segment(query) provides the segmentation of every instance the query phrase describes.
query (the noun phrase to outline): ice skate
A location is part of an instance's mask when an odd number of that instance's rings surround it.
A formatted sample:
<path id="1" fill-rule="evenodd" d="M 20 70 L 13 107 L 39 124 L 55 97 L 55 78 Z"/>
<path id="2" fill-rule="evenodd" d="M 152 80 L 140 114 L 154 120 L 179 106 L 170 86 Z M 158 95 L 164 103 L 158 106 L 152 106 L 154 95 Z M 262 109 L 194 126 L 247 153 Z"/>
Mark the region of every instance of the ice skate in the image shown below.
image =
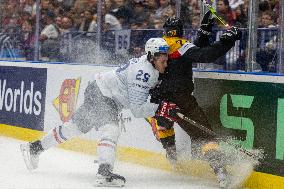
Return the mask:
<path id="1" fill-rule="evenodd" d="M 39 160 L 39 156 L 43 149 L 41 145 L 40 141 L 36 141 L 32 143 L 21 144 L 20 147 L 26 166 L 28 170 L 33 170 L 37 168 L 38 166 Z"/>
<path id="2" fill-rule="evenodd" d="M 117 174 L 112 173 L 111 170 L 110 165 L 108 164 L 101 164 L 99 167 L 98 173 L 96 175 L 96 181 L 95 186 L 98 187 L 122 187 L 124 186 L 126 181 L 124 177 Z"/>

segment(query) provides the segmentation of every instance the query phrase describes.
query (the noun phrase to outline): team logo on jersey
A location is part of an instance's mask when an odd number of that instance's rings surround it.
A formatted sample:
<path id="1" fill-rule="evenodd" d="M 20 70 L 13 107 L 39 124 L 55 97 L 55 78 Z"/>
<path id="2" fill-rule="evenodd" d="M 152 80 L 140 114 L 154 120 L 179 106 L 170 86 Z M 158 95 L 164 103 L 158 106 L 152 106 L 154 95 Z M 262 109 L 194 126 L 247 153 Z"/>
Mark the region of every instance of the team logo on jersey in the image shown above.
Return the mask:
<path id="1" fill-rule="evenodd" d="M 77 102 L 78 95 L 79 91 L 81 78 L 77 78 L 79 79 L 68 79 L 64 80 L 61 86 L 60 92 L 59 96 L 55 99 L 54 98 L 53 104 L 57 111 L 59 112 L 61 120 L 64 122 L 68 122 L 74 114 Z"/>

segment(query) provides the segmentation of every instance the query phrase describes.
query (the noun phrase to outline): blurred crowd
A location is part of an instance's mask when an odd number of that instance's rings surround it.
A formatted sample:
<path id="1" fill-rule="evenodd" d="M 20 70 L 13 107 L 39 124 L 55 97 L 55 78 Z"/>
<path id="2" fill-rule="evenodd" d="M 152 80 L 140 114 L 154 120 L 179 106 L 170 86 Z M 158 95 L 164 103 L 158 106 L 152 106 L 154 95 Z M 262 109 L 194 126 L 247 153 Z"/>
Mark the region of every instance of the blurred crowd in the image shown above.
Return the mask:
<path id="1" fill-rule="evenodd" d="M 40 34 L 39 38 L 41 46 L 42 56 L 48 56 L 52 58 L 52 51 L 56 54 L 59 50 L 58 40 L 62 36 L 68 33 L 83 32 L 89 32 L 90 34 L 97 31 L 97 0 L 41 0 L 40 5 L 41 10 L 40 23 Z M 102 22 L 102 32 L 124 29 L 130 29 L 134 30 L 145 29 L 162 29 L 163 24 L 166 19 L 175 15 L 176 7 L 175 0 L 103 0 L 102 13 L 103 17 Z M 24 57 L 28 60 L 32 60 L 34 53 L 35 31 L 36 7 L 36 0 L 1 0 L 1 5 L 0 22 L 1 31 L 6 33 L 15 34 L 20 42 Z M 226 20 L 230 25 L 234 25 L 246 29 L 248 21 L 248 14 L 249 0 L 217 0 L 211 3 L 216 9 L 218 14 Z M 279 12 L 279 0 L 260 0 L 259 7 L 259 17 L 258 24 L 259 28 L 277 28 L 279 20 L 278 18 Z M 201 11 L 202 5 L 199 0 L 182 0 L 181 8 L 180 12 L 181 18 L 184 22 L 185 29 L 192 30 L 198 29 L 200 25 Z M 271 47 L 268 43 L 273 44 L 275 34 L 260 42 L 264 45 Z M 217 23 L 216 29 L 224 29 L 221 23 Z"/>

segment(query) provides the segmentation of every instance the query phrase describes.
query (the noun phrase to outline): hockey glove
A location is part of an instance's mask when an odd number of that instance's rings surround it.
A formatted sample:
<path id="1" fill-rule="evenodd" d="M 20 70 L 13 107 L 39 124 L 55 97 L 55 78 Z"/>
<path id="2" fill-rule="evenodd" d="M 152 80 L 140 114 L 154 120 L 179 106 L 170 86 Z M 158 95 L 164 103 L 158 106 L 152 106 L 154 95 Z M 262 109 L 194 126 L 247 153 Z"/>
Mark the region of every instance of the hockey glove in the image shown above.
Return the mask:
<path id="1" fill-rule="evenodd" d="M 210 18 L 211 14 L 211 12 L 209 11 L 207 11 L 204 16 L 201 22 L 201 25 L 198 31 L 198 35 L 207 35 L 207 36 L 211 34 L 213 26 L 214 26 L 214 20 L 215 22 L 214 18 Z"/>
<path id="2" fill-rule="evenodd" d="M 228 43 L 230 44 L 235 43 L 236 40 L 240 40 L 242 36 L 242 32 L 236 27 L 232 27 L 228 30 L 227 30 L 221 35 L 220 40 L 221 42 L 222 40 L 222 42 L 227 44 Z"/>
<path id="3" fill-rule="evenodd" d="M 155 118 L 158 122 L 158 124 L 168 129 L 172 128 L 173 124 L 177 121 L 178 117 L 176 113 L 180 111 L 176 104 L 169 102 L 164 101 L 160 104 L 155 116 L 154 116 Z"/>

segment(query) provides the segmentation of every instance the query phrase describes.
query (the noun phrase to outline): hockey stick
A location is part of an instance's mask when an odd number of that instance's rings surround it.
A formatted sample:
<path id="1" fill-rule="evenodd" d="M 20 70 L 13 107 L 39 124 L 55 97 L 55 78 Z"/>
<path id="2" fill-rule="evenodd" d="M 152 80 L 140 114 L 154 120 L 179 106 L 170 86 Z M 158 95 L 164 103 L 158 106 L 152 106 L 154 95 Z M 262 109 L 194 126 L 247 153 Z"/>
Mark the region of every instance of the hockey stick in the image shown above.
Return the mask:
<path id="1" fill-rule="evenodd" d="M 220 139 L 220 136 L 218 134 L 202 125 L 191 119 L 182 114 L 183 113 L 177 112 L 178 117 L 187 122 L 198 128 L 208 134 L 215 137 L 219 137 Z M 260 158 L 256 156 L 256 155 L 249 151 L 245 149 L 240 146 L 230 142 L 223 140 L 221 141 L 224 142 L 238 150 L 253 158 L 255 158 L 259 159 Z"/>
<path id="2" fill-rule="evenodd" d="M 227 28 L 230 28 L 229 24 L 227 23 L 226 22 L 223 18 L 218 15 L 216 10 L 215 10 L 213 6 L 206 2 L 208 1 L 205 0 L 201 0 L 201 1 L 207 8 L 215 18 Z"/>

